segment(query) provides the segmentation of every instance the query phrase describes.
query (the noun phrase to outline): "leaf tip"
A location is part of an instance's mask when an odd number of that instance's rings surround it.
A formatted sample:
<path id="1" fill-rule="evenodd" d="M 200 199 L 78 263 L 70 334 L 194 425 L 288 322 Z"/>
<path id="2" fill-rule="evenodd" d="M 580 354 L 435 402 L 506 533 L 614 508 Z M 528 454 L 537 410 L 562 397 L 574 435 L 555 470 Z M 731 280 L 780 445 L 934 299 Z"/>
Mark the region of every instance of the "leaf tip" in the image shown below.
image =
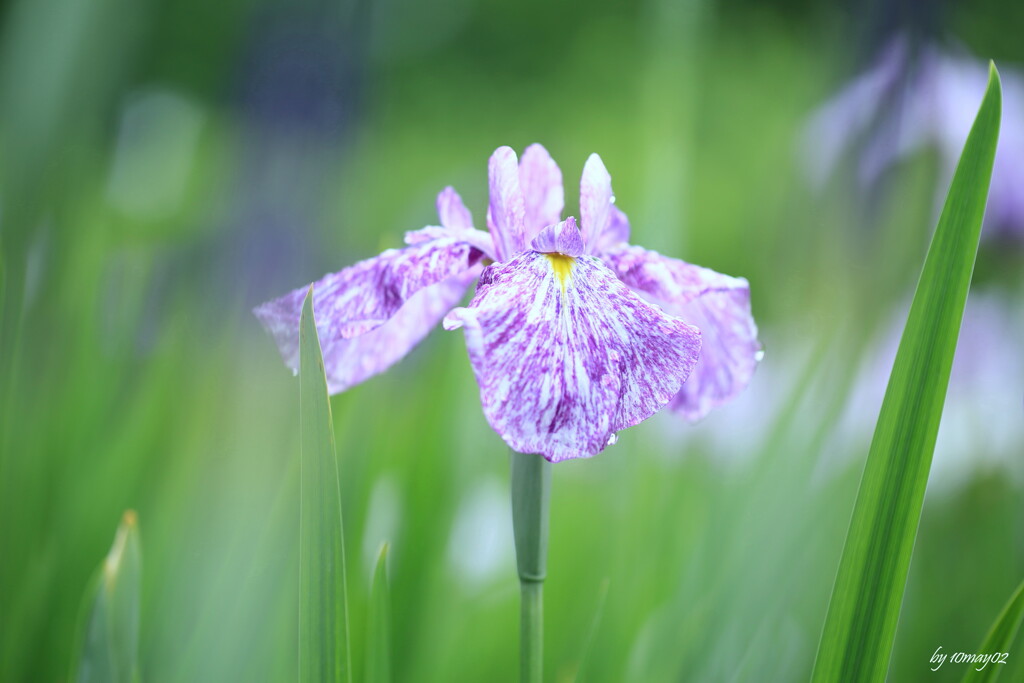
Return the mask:
<path id="1" fill-rule="evenodd" d="M 375 572 L 378 573 L 382 571 L 386 571 L 387 562 L 390 546 L 389 542 L 385 540 L 381 544 L 378 551 L 375 566 L 376 567 Z"/>
<path id="2" fill-rule="evenodd" d="M 123 513 L 121 523 L 117 530 L 114 541 L 103 563 L 103 569 L 104 585 L 108 591 L 112 591 L 120 575 L 129 543 L 134 542 L 134 538 L 137 531 L 137 514 L 133 509 L 128 509 Z"/>
<path id="3" fill-rule="evenodd" d="M 998 70 L 993 60 L 989 60 L 989 76 L 986 91 L 985 100 L 992 96 L 1001 106 L 1001 81 Z"/>

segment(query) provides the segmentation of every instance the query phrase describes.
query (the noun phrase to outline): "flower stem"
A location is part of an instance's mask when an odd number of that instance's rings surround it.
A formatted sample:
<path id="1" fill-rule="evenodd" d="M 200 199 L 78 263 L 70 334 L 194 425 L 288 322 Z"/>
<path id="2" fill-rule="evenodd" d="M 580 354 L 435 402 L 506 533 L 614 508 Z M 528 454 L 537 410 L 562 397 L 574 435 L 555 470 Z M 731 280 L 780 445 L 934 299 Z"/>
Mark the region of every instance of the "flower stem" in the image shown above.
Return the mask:
<path id="1" fill-rule="evenodd" d="M 511 489 L 514 537 L 516 550 L 517 568 L 521 586 L 520 659 L 521 683 L 540 683 L 543 679 L 543 583 L 546 573 L 550 488 L 550 464 L 540 455 L 511 452 Z"/>

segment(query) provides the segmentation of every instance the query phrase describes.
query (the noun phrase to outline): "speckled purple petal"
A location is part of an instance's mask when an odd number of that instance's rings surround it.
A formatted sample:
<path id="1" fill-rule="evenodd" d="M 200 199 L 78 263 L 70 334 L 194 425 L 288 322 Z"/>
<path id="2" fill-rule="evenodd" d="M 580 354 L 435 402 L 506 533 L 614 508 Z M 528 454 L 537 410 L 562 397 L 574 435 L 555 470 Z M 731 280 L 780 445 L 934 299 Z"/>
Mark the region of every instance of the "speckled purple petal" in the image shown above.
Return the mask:
<path id="1" fill-rule="evenodd" d="M 495 260 L 495 250 L 493 242 L 489 233 L 471 228 L 461 228 L 453 229 L 440 226 L 429 226 L 416 230 L 405 232 L 404 240 L 407 245 L 416 245 L 435 240 L 446 239 L 453 239 L 467 243 L 475 247 L 489 257 Z"/>
<path id="2" fill-rule="evenodd" d="M 337 273 L 329 274 L 314 284 L 313 304 L 331 393 L 340 391 L 388 367 L 403 356 L 457 303 L 475 274 L 482 252 L 470 244 L 451 238 L 442 238 L 399 249 L 392 249 Z M 277 343 L 285 364 L 294 370 L 298 368 L 298 325 L 302 302 L 308 287 L 301 287 L 280 298 L 265 303 L 254 309 L 254 313 Z"/>
<path id="3" fill-rule="evenodd" d="M 634 295 L 598 258 L 583 256 L 577 258 L 528 251 L 505 263 L 486 267 L 474 298 L 467 307 L 454 309 L 444 320 L 445 329 L 464 328 L 469 355 L 479 386 L 484 413 L 492 427 L 515 451 L 541 454 L 550 461 L 592 456 L 604 449 L 615 432 L 647 419 L 675 396 L 698 360 L 701 342 L 699 331 Z"/>
<path id="4" fill-rule="evenodd" d="M 524 226 L 525 207 L 523 195 L 520 184 L 518 164 L 515 152 L 510 147 L 504 146 L 497 149 L 492 155 L 489 161 L 489 204 L 487 218 L 487 224 L 493 239 L 498 261 L 506 261 L 522 251 L 525 245 Z"/>
<path id="5" fill-rule="evenodd" d="M 600 237 L 609 226 L 613 197 L 611 183 L 611 178 L 600 157 L 596 153 L 590 155 L 585 164 L 581 180 L 580 199 L 581 229 L 587 253 L 594 253 L 594 249 Z"/>
<path id="6" fill-rule="evenodd" d="M 405 244 L 414 245 L 434 240 L 450 238 L 465 242 L 475 247 L 492 259 L 496 258 L 494 244 L 489 233 L 474 229 L 472 225 L 472 216 L 455 190 L 450 186 L 441 191 L 437 198 L 437 209 L 442 226 L 429 226 L 405 233 Z"/>
<path id="7" fill-rule="evenodd" d="M 525 242 L 529 243 L 544 227 L 560 222 L 564 204 L 564 192 L 562 175 L 560 169 L 543 146 L 539 144 L 532 144 L 525 150 L 519 163 L 519 176 L 524 197 L 525 213 Z"/>
<path id="8" fill-rule="evenodd" d="M 438 194 L 436 202 L 438 213 L 442 227 L 452 229 L 470 229 L 474 227 L 471 213 L 453 187 L 448 186 Z"/>
<path id="9" fill-rule="evenodd" d="M 468 287 L 480 269 L 479 265 L 465 274 L 419 290 L 384 324 L 362 335 L 348 339 L 340 338 L 321 340 L 329 393 L 336 394 L 386 370 L 403 358 L 436 327 L 443 317 L 462 300 Z"/>
<path id="10" fill-rule="evenodd" d="M 701 330 L 703 338 L 701 357 L 693 373 L 669 405 L 671 409 L 689 420 L 701 419 L 713 408 L 727 402 L 747 386 L 761 357 L 761 346 L 757 339 L 757 328 L 751 314 L 748 283 L 745 279 L 731 277 L 635 246 L 623 245 L 601 256 L 626 284 L 649 300 L 662 306 L 667 313 L 678 316 Z"/>
<path id="11" fill-rule="evenodd" d="M 567 220 L 546 227 L 531 241 L 531 249 L 543 253 L 557 253 L 574 257 L 583 255 L 583 244 L 581 234 L 576 224 L 575 218 L 570 216 Z"/>

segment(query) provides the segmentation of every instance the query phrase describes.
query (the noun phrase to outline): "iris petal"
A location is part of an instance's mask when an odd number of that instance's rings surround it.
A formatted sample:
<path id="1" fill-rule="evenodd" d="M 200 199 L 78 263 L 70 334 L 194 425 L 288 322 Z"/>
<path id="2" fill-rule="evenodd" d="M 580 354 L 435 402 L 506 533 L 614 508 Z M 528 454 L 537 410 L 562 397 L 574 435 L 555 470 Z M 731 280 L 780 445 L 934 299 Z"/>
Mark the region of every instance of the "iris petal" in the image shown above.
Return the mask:
<path id="1" fill-rule="evenodd" d="M 651 416 L 675 396 L 697 362 L 701 345 L 700 332 L 680 320 L 667 315 L 631 292 L 598 258 L 527 251 L 506 263 L 494 264 L 484 270 L 475 296 L 467 307 L 454 309 L 443 321 L 446 329 L 464 328 L 470 358 L 479 386 L 484 413 L 492 427 L 515 451 L 540 454 L 552 461 L 591 456 L 603 450 L 616 431 L 634 425 Z"/>
<path id="2" fill-rule="evenodd" d="M 523 250 L 525 245 L 524 228 L 524 199 L 520 184 L 519 171 L 516 154 L 510 147 L 504 146 L 497 149 L 492 155 L 489 161 L 489 204 L 487 216 L 487 223 L 495 245 L 497 260 L 502 261 L 508 260 Z"/>
<path id="3" fill-rule="evenodd" d="M 596 243 L 592 253 L 600 254 L 628 242 L 630 237 L 630 224 L 627 215 L 612 204 L 610 208 L 608 227 L 596 238 Z"/>
<path id="4" fill-rule="evenodd" d="M 613 198 L 610 176 L 599 155 L 591 154 L 585 164 L 581 180 L 580 201 L 581 229 L 587 253 L 592 253 L 600 238 L 609 225 Z"/>
<path id="5" fill-rule="evenodd" d="M 406 354 L 459 300 L 478 271 L 482 252 L 470 243 L 448 237 L 421 242 L 402 249 L 392 249 L 314 282 L 313 305 L 331 394 L 341 391 L 387 368 Z M 308 287 L 301 287 L 277 299 L 265 303 L 254 309 L 254 313 L 275 340 L 286 366 L 298 370 L 298 326 L 302 303 Z"/>
<path id="6" fill-rule="evenodd" d="M 444 228 L 455 229 L 470 229 L 474 227 L 471 213 L 453 187 L 449 186 L 439 193 L 436 202 L 437 209 L 441 224 Z"/>
<path id="7" fill-rule="evenodd" d="M 631 245 L 622 246 L 600 255 L 627 285 L 648 299 L 701 330 L 703 338 L 701 357 L 693 373 L 671 402 L 670 408 L 687 419 L 694 420 L 702 418 L 712 409 L 730 400 L 749 384 L 761 355 L 761 347 L 757 337 L 757 328 L 751 313 L 748 282 L 742 278 L 735 278 Z"/>
<path id="8" fill-rule="evenodd" d="M 519 173 L 521 188 L 524 196 L 525 216 L 525 227 L 524 242 L 528 243 L 545 227 L 559 222 L 564 208 L 564 192 L 562 174 L 558 166 L 543 146 L 535 143 L 526 148 L 519 163 Z"/>
<path id="9" fill-rule="evenodd" d="M 567 220 L 546 227 L 531 241 L 531 249 L 543 253 L 558 253 L 569 256 L 575 257 L 583 254 L 583 244 L 581 235 L 574 218 L 570 216 Z"/>

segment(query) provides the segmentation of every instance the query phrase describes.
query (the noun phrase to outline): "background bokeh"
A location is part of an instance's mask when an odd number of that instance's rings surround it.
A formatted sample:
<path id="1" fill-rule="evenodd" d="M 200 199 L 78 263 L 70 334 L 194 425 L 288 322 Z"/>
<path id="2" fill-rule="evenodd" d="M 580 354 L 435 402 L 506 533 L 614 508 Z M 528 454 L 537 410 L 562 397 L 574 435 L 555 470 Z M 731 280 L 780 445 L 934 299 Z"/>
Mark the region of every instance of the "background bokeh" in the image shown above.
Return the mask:
<path id="1" fill-rule="evenodd" d="M 545 144 L 566 175 L 567 214 L 577 213 L 576 182 L 588 153 L 601 153 L 639 244 L 749 280 L 766 355 L 748 392 L 694 427 L 660 414 L 593 459 L 555 466 L 546 619 L 550 681 L 804 681 L 810 671 L 868 444 L 903 320 L 950 172 L 939 146 L 922 143 L 867 179 L 858 160 L 878 127 L 893 146 L 914 122 L 883 126 L 902 105 L 899 85 L 874 96 L 881 104 L 827 170 L 810 160 L 823 145 L 810 122 L 851 79 L 871 68 L 893 38 L 970 60 L 996 59 L 1007 85 L 1003 135 L 1024 127 L 1024 109 L 1011 109 L 1013 72 L 1024 58 L 1024 5 L 993 0 L 960 4 L 695 1 L 591 2 L 512 1 L 18 0 L 2 3 L 0 42 L 0 245 L 4 278 L 0 351 L 0 681 L 65 681 L 83 592 L 127 507 L 138 510 L 143 552 L 141 672 L 146 681 L 290 681 L 296 672 L 298 385 L 249 310 L 256 304 L 400 242 L 404 231 L 433 223 L 435 192 L 453 183 L 481 223 L 486 210 L 486 158 L 499 145 Z M 393 370 L 334 398 L 358 676 L 371 565 L 381 541 L 390 541 L 397 681 L 513 680 L 517 664 L 518 589 L 512 553 L 505 446 L 484 421 L 461 334 L 438 331 Z M 927 668 L 934 649 L 973 652 L 1024 570 L 1024 225 L 986 225 L 894 651 L 890 680 L 958 680 L 963 667 Z M 1004 679 L 1024 679 L 1024 650 L 1011 651 Z M 973 112 L 984 80 L 954 103 Z M 1024 174 L 1024 157 L 1004 164 Z"/>

